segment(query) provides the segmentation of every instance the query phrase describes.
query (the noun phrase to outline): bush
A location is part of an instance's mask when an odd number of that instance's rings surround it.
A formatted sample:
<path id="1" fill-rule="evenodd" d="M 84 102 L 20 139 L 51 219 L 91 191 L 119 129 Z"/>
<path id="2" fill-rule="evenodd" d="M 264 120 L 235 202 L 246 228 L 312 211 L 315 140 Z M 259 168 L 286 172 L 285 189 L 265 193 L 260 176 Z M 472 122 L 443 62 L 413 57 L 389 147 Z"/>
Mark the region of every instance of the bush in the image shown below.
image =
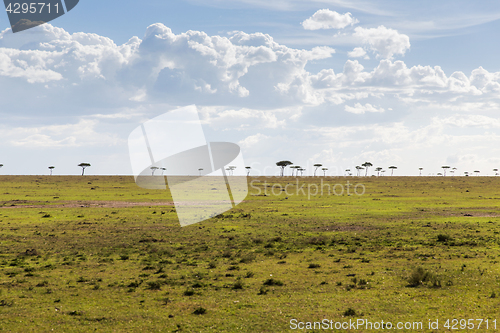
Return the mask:
<path id="1" fill-rule="evenodd" d="M 252 278 L 254 275 L 254 273 L 250 271 L 249 271 L 245 274 L 244 278 Z"/>
<path id="2" fill-rule="evenodd" d="M 452 237 L 448 235 L 444 234 L 439 234 L 437 237 L 437 241 L 440 242 L 447 242 L 452 241 Z"/>
<path id="3" fill-rule="evenodd" d="M 202 307 L 199 307 L 194 310 L 193 314 L 198 315 L 202 315 L 206 313 L 206 309 Z"/>
<path id="4" fill-rule="evenodd" d="M 142 283 L 140 282 L 134 281 L 136 282 L 132 282 L 128 285 L 126 286 L 129 288 L 135 288 L 140 287 L 138 286 Z"/>
<path id="5" fill-rule="evenodd" d="M 283 286 L 283 282 L 280 281 L 272 278 L 265 280 L 263 284 L 263 285 L 270 286 Z"/>
<path id="6" fill-rule="evenodd" d="M 320 268 L 321 266 L 318 264 L 313 263 L 309 264 L 308 268 L 312 269 L 316 268 Z"/>
<path id="7" fill-rule="evenodd" d="M 232 288 L 233 290 L 242 289 L 243 289 L 243 282 L 241 280 L 237 280 L 233 285 Z"/>
<path id="8" fill-rule="evenodd" d="M 268 292 L 268 290 L 262 286 L 259 291 L 258 295 L 266 295 Z"/>
<path id="9" fill-rule="evenodd" d="M 436 288 L 440 288 L 441 286 L 441 281 L 432 273 L 426 270 L 421 267 L 417 267 L 419 268 L 414 269 L 408 279 L 409 287 L 417 287 L 425 283 L 430 283 L 431 285 L 429 286 Z"/>
<path id="10" fill-rule="evenodd" d="M 146 283 L 148 284 L 147 289 L 152 290 L 161 290 L 161 282 L 157 281 L 150 281 Z"/>
<path id="11" fill-rule="evenodd" d="M 354 309 L 350 308 L 349 308 L 342 314 L 345 316 L 354 316 L 356 315 L 356 311 Z"/>
<path id="12" fill-rule="evenodd" d="M 186 296 L 190 296 L 194 295 L 194 290 L 190 289 L 188 289 L 182 293 Z"/>

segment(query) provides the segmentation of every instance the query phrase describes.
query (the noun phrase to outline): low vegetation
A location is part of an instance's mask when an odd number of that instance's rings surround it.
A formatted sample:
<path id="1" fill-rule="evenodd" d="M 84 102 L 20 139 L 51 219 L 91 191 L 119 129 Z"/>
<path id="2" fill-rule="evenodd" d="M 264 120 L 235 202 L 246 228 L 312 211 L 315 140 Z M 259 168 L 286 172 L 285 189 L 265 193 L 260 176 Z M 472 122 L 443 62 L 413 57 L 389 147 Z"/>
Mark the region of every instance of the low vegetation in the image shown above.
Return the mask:
<path id="1" fill-rule="evenodd" d="M 309 201 L 307 195 L 263 195 L 256 190 L 275 182 L 296 187 L 295 177 L 249 178 L 254 182 L 247 200 L 232 210 L 207 221 L 183 228 L 179 226 L 169 192 L 139 189 L 131 177 L 2 176 L 0 194 L 0 321 L 3 332 L 49 331 L 74 332 L 200 332 L 281 332 L 290 331 L 289 320 L 318 321 L 327 318 L 336 321 L 363 318 L 373 321 L 426 321 L 430 319 L 469 318 L 498 319 L 500 262 L 500 177 L 397 177 L 299 178 L 299 186 L 323 181 L 332 184 L 365 184 L 365 195 L 313 195 Z"/>

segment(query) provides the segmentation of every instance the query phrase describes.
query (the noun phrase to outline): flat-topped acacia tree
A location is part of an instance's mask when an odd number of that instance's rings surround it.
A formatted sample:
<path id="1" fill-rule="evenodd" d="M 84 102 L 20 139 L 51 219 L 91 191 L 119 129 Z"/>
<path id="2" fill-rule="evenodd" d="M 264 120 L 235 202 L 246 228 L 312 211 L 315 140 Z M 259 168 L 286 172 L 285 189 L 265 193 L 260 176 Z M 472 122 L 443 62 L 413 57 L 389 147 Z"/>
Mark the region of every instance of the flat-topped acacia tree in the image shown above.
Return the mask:
<path id="1" fill-rule="evenodd" d="M 313 166 L 315 167 L 314 174 L 314 178 L 316 176 L 316 172 L 318 168 L 322 166 L 322 164 L 314 164 Z"/>
<path id="2" fill-rule="evenodd" d="M 368 172 L 369 167 L 373 166 L 374 165 L 370 162 L 366 162 L 362 164 L 363 168 L 364 166 L 366 170 L 365 175 L 366 177 Z"/>
<path id="3" fill-rule="evenodd" d="M 53 169 L 56 167 L 52 166 L 50 166 L 47 168 L 51 171 L 50 172 L 51 177 L 53 173 Z"/>
<path id="4" fill-rule="evenodd" d="M 290 161 L 284 160 L 285 161 L 280 161 L 276 163 L 277 166 L 281 168 L 280 175 L 283 176 L 284 176 L 284 169 L 288 166 L 294 164 Z"/>
<path id="5" fill-rule="evenodd" d="M 387 168 L 391 169 L 391 176 L 393 176 L 393 173 L 396 168 L 397 170 L 397 167 L 395 166 L 391 166 Z"/>
<path id="6" fill-rule="evenodd" d="M 91 166 L 91 164 L 89 163 L 80 163 L 78 166 L 82 168 L 82 176 L 84 176 L 84 173 L 86 168 Z"/>

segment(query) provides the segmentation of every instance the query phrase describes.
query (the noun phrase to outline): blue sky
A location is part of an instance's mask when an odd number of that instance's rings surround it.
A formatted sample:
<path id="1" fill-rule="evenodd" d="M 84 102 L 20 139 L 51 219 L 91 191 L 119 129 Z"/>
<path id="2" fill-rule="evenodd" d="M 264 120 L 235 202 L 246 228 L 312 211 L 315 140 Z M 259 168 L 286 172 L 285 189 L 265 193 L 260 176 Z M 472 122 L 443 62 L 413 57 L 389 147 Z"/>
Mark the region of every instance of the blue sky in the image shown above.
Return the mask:
<path id="1" fill-rule="evenodd" d="M 6 12 L 0 19 L 0 85 L 2 92 L 0 103 L 0 161 L 2 174 L 47 174 L 49 165 L 56 165 L 55 174 L 79 174 L 79 162 L 91 162 L 88 174 L 131 174 L 127 145 L 128 134 L 141 123 L 178 107 L 195 104 L 201 112 L 205 131 L 209 139 L 239 143 L 247 164 L 253 167 L 255 174 L 275 174 L 279 170 L 273 163 L 287 158 L 312 173 L 314 163 L 323 163 L 333 176 L 368 161 L 385 169 L 391 165 L 398 165 L 397 175 L 416 175 L 419 167 L 424 167 L 424 174 L 436 174 L 442 165 L 457 167 L 457 173 L 479 170 L 485 175 L 500 167 L 500 123 L 498 112 L 500 105 L 500 71 L 498 35 L 500 28 L 500 4 L 496 1 L 311 1 L 278 0 L 158 1 L 139 2 L 130 0 L 117 2 L 82 0 L 71 12 L 45 25 L 15 34 L 9 30 Z"/>

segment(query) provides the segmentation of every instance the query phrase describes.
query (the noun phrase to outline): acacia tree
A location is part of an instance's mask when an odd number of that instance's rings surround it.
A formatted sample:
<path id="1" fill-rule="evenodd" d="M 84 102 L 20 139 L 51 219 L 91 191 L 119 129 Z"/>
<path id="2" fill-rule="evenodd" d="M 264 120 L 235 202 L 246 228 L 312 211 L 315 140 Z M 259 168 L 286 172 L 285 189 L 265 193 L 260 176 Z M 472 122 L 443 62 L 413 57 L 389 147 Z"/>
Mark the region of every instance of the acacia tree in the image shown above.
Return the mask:
<path id="1" fill-rule="evenodd" d="M 322 164 L 314 164 L 315 169 L 314 172 L 314 176 L 316 176 L 316 172 L 318 168 L 322 166 Z"/>
<path id="2" fill-rule="evenodd" d="M 351 170 L 350 169 L 346 169 L 345 172 L 348 176 L 349 175 Z"/>
<path id="3" fill-rule="evenodd" d="M 456 172 L 457 168 L 455 167 L 453 167 L 452 170 L 449 171 L 453 174 L 453 177 L 455 172 Z"/>
<path id="4" fill-rule="evenodd" d="M 297 177 L 298 175 L 299 170 L 300 172 L 301 166 L 295 165 L 296 166 L 292 166 L 289 168 L 293 169 L 292 172 L 292 176 L 294 175 L 294 171 L 296 171 L 295 173 Z"/>
<path id="5" fill-rule="evenodd" d="M 233 175 L 233 173 L 236 168 L 236 166 L 227 166 L 229 167 L 225 170 L 228 170 L 230 175 Z"/>
<path id="6" fill-rule="evenodd" d="M 469 173 L 466 171 L 464 173 L 465 176 L 468 176 Z"/>
<path id="7" fill-rule="evenodd" d="M 393 176 L 393 173 L 396 168 L 397 170 L 397 167 L 395 166 L 391 166 L 387 168 L 391 169 L 391 176 Z"/>
<path id="8" fill-rule="evenodd" d="M 155 171 L 159 169 L 159 167 L 153 166 L 150 168 L 152 171 L 152 176 L 154 176 Z"/>
<path id="9" fill-rule="evenodd" d="M 167 169 L 163 167 L 159 169 L 163 170 L 162 171 L 162 175 L 161 173 L 162 177 L 164 175 L 164 171 L 168 170 Z"/>
<path id="10" fill-rule="evenodd" d="M 301 172 L 301 176 L 303 176 L 303 172 L 306 170 L 303 168 L 301 168 L 297 170 Z"/>
<path id="11" fill-rule="evenodd" d="M 419 169 L 419 176 L 423 175 L 422 174 L 422 172 L 423 168 L 421 166 Z"/>
<path id="12" fill-rule="evenodd" d="M 492 170 L 495 172 L 495 176 L 499 175 L 498 174 L 498 169 L 496 168 Z"/>
<path id="13" fill-rule="evenodd" d="M 476 170 L 473 172 L 477 175 L 475 176 L 479 176 L 480 171 L 479 170 Z"/>
<path id="14" fill-rule="evenodd" d="M 86 168 L 91 166 L 91 164 L 89 163 L 80 163 L 78 166 L 82 168 L 82 175 L 83 177 Z"/>
<path id="15" fill-rule="evenodd" d="M 357 175 L 359 178 L 360 174 L 360 170 L 364 169 L 364 168 L 360 166 L 357 166 L 355 167 L 357 171 Z"/>
<path id="16" fill-rule="evenodd" d="M 451 167 L 446 165 L 441 167 L 443 170 L 444 171 L 443 176 L 446 176 L 446 169 L 449 169 Z"/>
<path id="17" fill-rule="evenodd" d="M 202 170 L 203 172 L 203 168 L 199 168 L 198 170 L 199 172 L 200 177 L 201 175 Z"/>
<path id="18" fill-rule="evenodd" d="M 2 164 L 0 164 L 0 168 L 1 168 L 5 165 Z"/>
<path id="19" fill-rule="evenodd" d="M 52 177 L 53 169 L 56 167 L 52 166 L 49 166 L 48 169 L 50 170 L 50 174 Z"/>
<path id="20" fill-rule="evenodd" d="M 377 171 L 377 176 L 380 176 L 380 172 L 382 171 L 382 167 L 378 167 L 374 170 Z"/>
<path id="21" fill-rule="evenodd" d="M 281 170 L 280 174 L 283 178 L 284 174 L 284 169 L 288 166 L 293 164 L 292 162 L 285 160 L 284 161 L 280 161 L 276 163 L 277 166 L 281 168 Z"/>
<path id="22" fill-rule="evenodd" d="M 322 170 L 324 173 L 324 178 L 326 175 L 326 170 L 327 172 L 328 168 L 322 168 Z"/>
<path id="23" fill-rule="evenodd" d="M 368 171 L 369 167 L 373 166 L 374 165 L 370 162 L 366 162 L 361 165 L 366 168 L 365 176 L 367 176 Z"/>
<path id="24" fill-rule="evenodd" d="M 245 168 L 247 171 L 247 176 L 249 176 L 250 171 L 251 167 L 249 166 L 245 167 Z"/>

